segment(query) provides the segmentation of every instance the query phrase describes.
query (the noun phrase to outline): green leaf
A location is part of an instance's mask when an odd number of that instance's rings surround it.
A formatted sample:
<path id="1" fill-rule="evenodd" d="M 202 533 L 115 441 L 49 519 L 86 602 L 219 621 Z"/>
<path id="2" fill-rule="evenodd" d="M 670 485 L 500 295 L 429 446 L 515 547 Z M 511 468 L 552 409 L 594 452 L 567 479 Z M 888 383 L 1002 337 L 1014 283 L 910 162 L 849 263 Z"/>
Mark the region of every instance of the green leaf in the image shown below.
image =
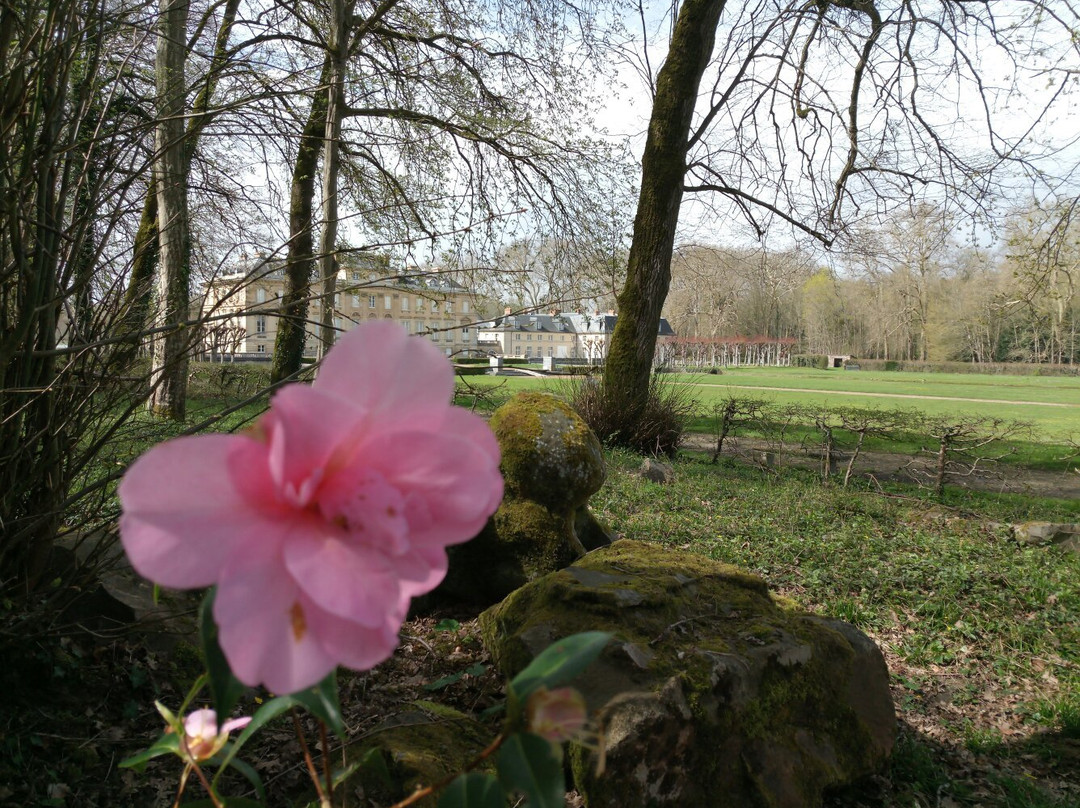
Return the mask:
<path id="1" fill-rule="evenodd" d="M 484 674 L 487 670 L 487 666 L 482 663 L 476 663 L 464 671 L 460 671 L 440 678 L 430 683 L 423 685 L 423 688 L 428 691 L 434 691 L 442 689 L 461 680 L 466 674 L 475 677 Z"/>
<path id="2" fill-rule="evenodd" d="M 345 740 L 345 725 L 340 704 L 337 680 L 335 669 L 315 687 L 291 694 L 292 698 L 315 716 L 327 724 L 340 739 Z"/>
<path id="3" fill-rule="evenodd" d="M 500 749 L 497 758 L 498 779 L 504 790 L 510 793 L 520 792 L 525 796 L 531 808 L 565 808 L 565 785 L 562 764 L 558 747 L 538 736 L 528 733 L 515 733 L 506 740 Z"/>
<path id="4" fill-rule="evenodd" d="M 122 768 L 131 768 L 140 773 L 144 772 L 147 764 L 152 759 L 167 754 L 179 754 L 179 748 L 180 738 L 174 733 L 165 733 L 149 748 L 120 762 L 118 766 Z"/>
<path id="5" fill-rule="evenodd" d="M 461 626 L 460 622 L 452 618 L 444 618 L 435 625 L 435 629 L 439 631 L 448 631 L 453 632 L 459 630 Z"/>
<path id="6" fill-rule="evenodd" d="M 506 801 L 497 779 L 492 774 L 473 772 L 458 777 L 445 790 L 438 801 L 437 808 L 504 808 Z"/>
<path id="7" fill-rule="evenodd" d="M 206 662 L 212 701 L 217 715 L 223 720 L 232 713 L 244 690 L 244 686 L 233 674 L 218 643 L 218 628 L 213 619 L 212 608 L 216 592 L 216 588 L 211 588 L 207 592 L 200 606 L 199 619 L 200 639 Z"/>
<path id="8" fill-rule="evenodd" d="M 253 786 L 259 799 L 265 803 L 266 797 L 265 790 L 260 776 L 254 768 L 245 762 L 235 758 L 235 753 L 227 748 L 208 761 L 209 765 L 219 766 L 223 769 L 230 766 L 246 778 Z"/>
<path id="9" fill-rule="evenodd" d="M 213 783 L 216 787 L 217 782 L 225 768 L 229 766 L 235 756 L 246 742 L 261 728 L 269 722 L 296 705 L 296 701 L 290 696 L 283 696 L 271 700 L 262 705 L 256 712 L 249 723 L 235 740 L 227 746 L 221 761 L 221 769 L 215 777 Z"/>
<path id="10" fill-rule="evenodd" d="M 520 702 L 542 685 L 550 689 L 568 683 L 597 658 L 612 637 L 608 632 L 586 632 L 573 635 L 557 641 L 543 651 L 510 682 L 510 689 Z"/>

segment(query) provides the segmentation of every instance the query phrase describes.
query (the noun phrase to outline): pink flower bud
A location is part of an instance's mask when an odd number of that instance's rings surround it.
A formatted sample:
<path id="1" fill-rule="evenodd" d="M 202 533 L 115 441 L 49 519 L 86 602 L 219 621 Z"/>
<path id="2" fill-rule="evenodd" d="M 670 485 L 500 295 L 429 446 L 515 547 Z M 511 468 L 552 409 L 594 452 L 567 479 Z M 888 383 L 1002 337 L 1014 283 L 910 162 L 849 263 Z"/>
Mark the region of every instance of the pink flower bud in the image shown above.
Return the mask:
<path id="1" fill-rule="evenodd" d="M 209 759 L 219 752 L 227 742 L 229 733 L 245 726 L 253 719 L 249 717 L 227 720 L 219 729 L 215 711 L 211 709 L 199 709 L 188 715 L 184 721 L 184 736 L 181 743 L 181 750 L 185 757 L 197 763 Z"/>
<path id="2" fill-rule="evenodd" d="M 587 720 L 587 710 L 585 701 L 580 692 L 570 686 L 549 691 L 542 686 L 529 697 L 526 707 L 528 730 L 554 743 L 559 743 L 580 738 L 584 733 Z"/>

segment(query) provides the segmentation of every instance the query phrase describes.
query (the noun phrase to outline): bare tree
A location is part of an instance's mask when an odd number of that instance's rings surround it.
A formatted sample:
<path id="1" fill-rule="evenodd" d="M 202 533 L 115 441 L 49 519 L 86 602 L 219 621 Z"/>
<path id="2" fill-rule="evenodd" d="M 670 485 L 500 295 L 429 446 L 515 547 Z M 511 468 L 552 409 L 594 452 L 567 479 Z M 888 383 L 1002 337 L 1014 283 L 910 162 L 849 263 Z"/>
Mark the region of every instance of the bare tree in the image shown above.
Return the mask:
<path id="1" fill-rule="evenodd" d="M 632 420 L 639 412 L 647 390 L 653 335 L 669 282 L 673 240 L 683 191 L 710 195 L 720 216 L 740 215 L 761 234 L 773 219 L 825 244 L 831 244 L 849 220 L 870 216 L 929 188 L 964 196 L 974 208 L 984 205 L 1000 168 L 1037 169 L 1019 147 L 1032 128 L 1012 138 L 996 125 L 997 88 L 983 78 L 980 54 L 989 51 L 1012 61 L 1014 89 L 1060 74 L 1054 90 L 1032 99 L 1034 121 L 1066 92 L 1068 65 L 1075 64 L 1080 44 L 1073 36 L 1079 12 L 1065 3 L 1034 1 L 997 6 L 956 2 L 823 2 L 810 5 L 766 0 L 739 6 L 702 0 L 680 4 L 667 59 L 657 75 L 649 133 L 642 165 L 642 186 L 620 315 L 603 381 Z M 963 115 L 943 100 L 948 96 L 973 104 L 981 116 Z M 715 36 L 719 45 L 706 74 Z"/>

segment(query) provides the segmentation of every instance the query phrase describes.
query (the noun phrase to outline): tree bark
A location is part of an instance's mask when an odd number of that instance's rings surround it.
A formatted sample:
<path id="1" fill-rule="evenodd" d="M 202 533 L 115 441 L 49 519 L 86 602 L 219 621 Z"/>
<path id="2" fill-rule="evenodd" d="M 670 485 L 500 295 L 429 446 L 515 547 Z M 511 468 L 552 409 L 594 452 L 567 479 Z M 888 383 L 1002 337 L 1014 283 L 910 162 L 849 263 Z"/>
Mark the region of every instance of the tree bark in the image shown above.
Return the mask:
<path id="1" fill-rule="evenodd" d="M 183 324 L 187 320 L 190 292 L 190 242 L 187 205 L 187 176 L 184 143 L 185 127 L 184 120 L 185 98 L 184 64 L 186 55 L 185 32 L 189 0 L 161 0 L 156 60 L 156 80 L 159 102 L 153 175 L 157 190 L 160 271 L 158 280 L 155 323 L 163 330 L 155 335 L 151 371 L 151 393 L 148 406 L 152 414 L 181 421 L 186 415 L 187 370 L 191 337 Z"/>
<path id="2" fill-rule="evenodd" d="M 301 368 L 306 332 L 306 324 L 314 265 L 312 223 L 316 172 L 325 134 L 326 118 L 329 100 L 328 85 L 331 73 L 331 58 L 327 55 L 302 135 L 291 181 L 290 208 L 290 237 L 285 270 L 285 284 L 277 329 L 271 376 L 273 385 L 296 375 Z"/>
<path id="3" fill-rule="evenodd" d="M 625 413 L 628 424 L 636 421 L 647 402 L 651 367 L 663 304 L 670 284 L 673 245 L 683 191 L 689 133 L 701 78 L 713 51 L 716 28 L 726 0 L 684 0 L 671 38 L 668 57 L 659 71 L 648 134 L 642 161 L 642 179 L 624 288 L 618 298 L 619 315 L 605 367 L 603 383 L 611 404 Z"/>
<path id="4" fill-rule="evenodd" d="M 323 212 L 324 224 L 320 238 L 319 274 L 321 278 L 323 299 L 320 355 L 324 355 L 333 346 L 336 336 L 334 321 L 337 271 L 336 242 L 338 227 L 338 180 L 340 161 L 339 142 L 344 100 L 344 78 L 348 48 L 347 14 L 345 0 L 332 0 L 333 18 L 329 46 L 330 74 L 325 125 L 325 154 L 323 169 Z"/>

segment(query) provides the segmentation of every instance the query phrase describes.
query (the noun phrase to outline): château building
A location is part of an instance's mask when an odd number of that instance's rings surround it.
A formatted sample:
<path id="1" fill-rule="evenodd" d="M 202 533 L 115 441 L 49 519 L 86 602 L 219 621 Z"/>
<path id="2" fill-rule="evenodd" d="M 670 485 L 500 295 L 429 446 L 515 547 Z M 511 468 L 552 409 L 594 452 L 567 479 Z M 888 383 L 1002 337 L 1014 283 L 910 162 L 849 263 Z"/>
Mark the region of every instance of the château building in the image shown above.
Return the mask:
<path id="1" fill-rule="evenodd" d="M 395 274 L 390 271 L 388 256 L 375 256 L 364 261 L 355 260 L 339 268 L 332 315 L 334 326 L 343 333 L 369 319 L 390 319 L 400 324 L 409 333 L 423 336 L 439 346 L 447 356 L 476 353 L 477 344 L 475 293 L 444 275 L 426 270 L 413 270 Z M 281 298 L 285 289 L 284 260 L 248 259 L 242 269 L 215 279 L 207 286 L 203 302 L 204 330 L 203 351 L 213 358 L 269 359 L 273 355 Z M 309 302 L 305 356 L 315 357 L 318 349 L 318 335 L 323 315 L 320 287 L 313 283 Z"/>

